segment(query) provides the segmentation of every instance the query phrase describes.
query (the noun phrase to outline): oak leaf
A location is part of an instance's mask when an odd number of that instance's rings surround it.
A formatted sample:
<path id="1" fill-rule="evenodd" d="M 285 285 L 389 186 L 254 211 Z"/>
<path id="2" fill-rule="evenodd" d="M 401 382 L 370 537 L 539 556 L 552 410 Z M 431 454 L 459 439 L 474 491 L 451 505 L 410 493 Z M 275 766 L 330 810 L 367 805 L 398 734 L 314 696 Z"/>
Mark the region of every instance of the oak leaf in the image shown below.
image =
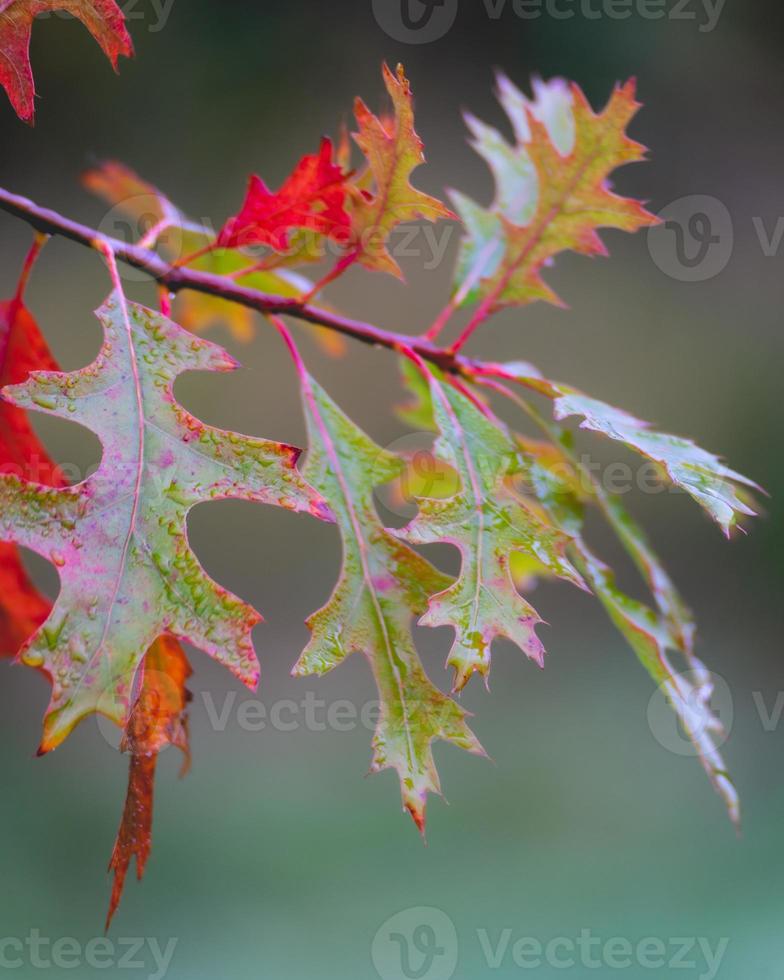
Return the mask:
<path id="1" fill-rule="evenodd" d="M 512 479 L 524 469 L 519 449 L 501 423 L 488 416 L 466 396 L 431 376 L 432 403 L 439 434 L 434 448 L 436 456 L 446 461 L 460 476 L 460 489 L 448 499 L 418 498 L 419 513 L 401 533 L 412 544 L 450 543 L 460 550 L 462 562 L 460 576 L 447 589 L 431 594 L 428 610 L 419 623 L 429 626 L 453 626 L 456 638 L 447 663 L 455 669 L 455 690 L 461 690 L 476 671 L 486 677 L 490 669 L 491 648 L 494 637 L 505 637 L 513 641 L 531 659 L 543 667 L 544 649 L 535 629 L 543 620 L 516 588 L 510 561 L 516 552 L 531 557 L 552 574 L 584 588 L 584 582 L 564 554 L 571 537 L 537 514 L 516 491 Z"/>
<path id="2" fill-rule="evenodd" d="M 15 656 L 22 645 L 47 618 L 50 603 L 35 587 L 27 574 L 16 545 L 0 542 L 0 656 Z M 33 317 L 17 298 L 0 304 L 0 387 L 21 383 L 35 370 L 57 370 L 57 365 Z M 66 482 L 61 471 L 52 461 L 35 433 L 25 412 L 4 401 L 0 401 L 0 474 L 13 474 L 51 486 L 62 487 Z"/>
<path id="3" fill-rule="evenodd" d="M 394 116 L 384 120 L 372 113 L 360 98 L 355 101 L 355 115 L 359 129 L 352 135 L 367 159 L 368 168 L 353 188 L 350 205 L 354 245 L 344 262 L 356 261 L 368 269 L 387 272 L 402 279 L 400 267 L 388 250 L 388 237 L 399 223 L 423 219 L 434 222 L 441 219 L 454 219 L 455 215 L 439 200 L 414 188 L 410 181 L 411 173 L 425 161 L 422 142 L 414 129 L 413 96 L 402 66 L 393 74 L 386 64 L 383 69 L 384 82 L 393 104 Z"/>
<path id="4" fill-rule="evenodd" d="M 250 178 L 246 197 L 240 212 L 226 222 L 217 239 L 220 248 L 238 248 L 261 245 L 284 253 L 290 246 L 290 233 L 292 229 L 306 230 L 328 237 L 346 238 L 350 225 L 350 219 L 344 207 L 346 196 L 346 176 L 339 165 L 332 162 L 333 151 L 331 139 L 324 137 L 318 153 L 304 156 L 277 192 L 272 192 L 257 174 Z"/>
<path id="5" fill-rule="evenodd" d="M 124 727 L 132 702 L 134 677 L 146 651 L 161 634 L 187 640 L 222 663 L 244 683 L 255 688 L 260 673 L 250 634 L 261 616 L 207 576 L 187 542 L 186 517 L 192 506 L 205 501 L 232 498 L 268 503 L 329 518 L 323 499 L 305 483 L 296 468 L 299 449 L 210 427 L 190 415 L 174 400 L 173 387 L 176 377 L 187 370 L 231 371 L 238 365 L 223 349 L 197 338 L 165 318 L 114 293 L 98 313 L 104 329 L 104 344 L 94 363 L 73 373 L 37 372 L 24 384 L 4 389 L 3 395 L 18 407 L 42 411 L 83 424 L 98 435 L 104 448 L 99 470 L 77 486 L 53 490 L 8 474 L 0 479 L 0 539 L 24 545 L 52 562 L 60 572 L 61 590 L 50 617 L 20 652 L 23 663 L 44 669 L 53 682 L 52 698 L 46 713 L 41 752 L 56 747 L 84 715 L 98 711 Z"/>
<path id="6" fill-rule="evenodd" d="M 244 276 L 240 273 L 254 264 L 247 254 L 236 248 L 205 250 L 215 238 L 208 228 L 186 218 L 161 190 L 142 178 L 128 166 L 117 161 L 107 160 L 82 173 L 82 185 L 135 222 L 139 240 L 147 239 L 150 247 L 156 246 L 170 262 L 182 262 L 191 269 L 232 277 L 237 284 L 284 297 L 302 298 L 312 291 L 313 283 L 303 275 L 285 267 L 285 256 L 270 257 L 269 268 L 257 269 Z M 177 297 L 175 308 L 177 322 L 192 332 L 201 333 L 215 327 L 226 327 L 237 342 L 246 344 L 256 336 L 255 313 L 247 307 L 196 291 L 184 290 Z M 316 324 L 307 326 L 321 349 L 331 357 L 341 357 L 347 348 L 345 338 Z"/>
<path id="7" fill-rule="evenodd" d="M 714 788 L 723 800 L 733 824 L 740 823 L 740 807 L 738 795 L 718 748 L 725 735 L 722 724 L 712 711 L 710 702 L 713 691 L 711 676 L 702 663 L 692 655 L 687 658 L 688 673 L 678 673 L 671 661 L 667 651 L 677 649 L 679 643 L 666 622 L 645 604 L 624 594 L 617 586 L 614 574 L 609 567 L 596 558 L 581 541 L 578 545 L 581 569 L 591 588 L 601 601 L 611 620 L 627 641 L 656 684 L 660 687 L 677 716 Z"/>
<path id="8" fill-rule="evenodd" d="M 719 525 L 728 537 L 740 516 L 755 516 L 750 499 L 750 491 L 760 491 L 760 487 L 752 480 L 724 465 L 717 456 L 701 448 L 689 439 L 653 430 L 648 423 L 622 410 L 589 396 L 570 386 L 544 378 L 531 364 L 513 362 L 496 366 L 503 375 L 551 399 L 555 418 L 560 421 L 573 416 L 581 418 L 580 428 L 596 432 L 623 444 L 657 464 L 663 477 L 690 495 Z"/>
<path id="9" fill-rule="evenodd" d="M 117 71 L 119 56 L 132 57 L 133 45 L 125 25 L 125 16 L 115 0 L 0 0 L 0 83 L 5 89 L 17 115 L 26 122 L 33 122 L 35 87 L 29 54 L 32 26 L 36 16 L 60 11 L 70 14 L 86 26 Z"/>
<path id="10" fill-rule="evenodd" d="M 470 233 L 459 254 L 457 285 L 462 302 L 482 300 L 490 314 L 506 306 L 520 306 L 540 299 L 559 304 L 559 299 L 542 278 L 542 271 L 559 253 L 569 249 L 585 255 L 606 255 L 606 249 L 596 231 L 601 228 L 615 228 L 631 232 L 657 221 L 639 202 L 616 195 L 610 190 L 609 175 L 620 166 L 644 159 L 644 148 L 626 135 L 625 129 L 638 110 L 633 80 L 615 88 L 603 112 L 595 114 L 579 87 L 573 84 L 569 89 L 570 103 L 561 81 L 539 86 L 536 99 L 532 104 L 504 78 L 501 87 L 501 100 L 515 127 L 518 143 L 512 148 L 497 131 L 468 116 L 477 149 L 491 165 L 497 185 L 495 202 L 488 210 L 462 195 L 452 196 Z M 563 115 L 570 104 L 572 126 L 566 126 Z"/>
<path id="11" fill-rule="evenodd" d="M 178 718 L 184 713 L 186 697 L 184 684 L 190 670 L 180 645 L 173 638 L 163 637 L 154 643 L 144 659 L 142 690 L 127 727 L 124 741 L 132 752 L 128 792 L 122 824 L 112 861 L 115 879 L 107 927 L 118 904 L 131 855 L 136 854 L 140 878 L 149 853 L 154 773 L 157 754 L 168 741 L 177 744 L 187 753 L 187 734 Z M 15 545 L 3 543 L 0 547 L 0 656 L 14 656 L 20 648 L 47 619 L 51 611 L 51 601 L 36 589 L 25 570 Z M 19 299 L 0 304 L 0 388 L 21 383 L 34 371 L 57 371 L 58 367 L 36 323 Z M 52 462 L 32 429 L 26 413 L 4 400 L 0 402 L 0 472 L 11 472 L 56 488 L 67 484 L 60 469 Z"/>
<path id="12" fill-rule="evenodd" d="M 484 752 L 465 720 L 465 711 L 430 682 L 419 659 L 412 634 L 412 618 L 424 613 L 429 596 L 445 588 L 450 580 L 382 526 L 373 501 L 373 487 L 399 476 L 404 463 L 379 447 L 346 416 L 315 381 L 304 374 L 303 389 L 310 448 L 304 471 L 305 478 L 323 495 L 334 512 L 343 540 L 343 564 L 338 583 L 328 603 L 307 621 L 313 635 L 293 672 L 298 676 L 327 673 L 353 653 L 362 652 L 368 659 L 380 694 L 381 712 L 373 741 L 372 772 L 394 767 L 399 776 L 404 807 L 423 831 L 427 793 L 441 791 L 432 753 L 432 742 L 440 738 L 478 755 Z"/>

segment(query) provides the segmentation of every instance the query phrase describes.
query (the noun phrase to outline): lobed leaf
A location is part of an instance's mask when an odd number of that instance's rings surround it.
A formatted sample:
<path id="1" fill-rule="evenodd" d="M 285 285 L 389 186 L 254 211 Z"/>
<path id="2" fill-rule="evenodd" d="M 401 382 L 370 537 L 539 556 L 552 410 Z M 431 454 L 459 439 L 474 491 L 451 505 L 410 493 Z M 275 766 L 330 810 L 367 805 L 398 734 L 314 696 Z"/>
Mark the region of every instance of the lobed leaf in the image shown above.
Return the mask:
<path id="1" fill-rule="evenodd" d="M 622 410 L 590 397 L 569 386 L 546 379 L 532 366 L 522 362 L 494 366 L 502 376 L 514 380 L 551 399 L 554 404 L 554 417 L 560 421 L 573 416 L 582 418 L 580 428 L 597 432 L 623 444 L 658 464 L 671 483 L 684 490 L 714 518 L 727 536 L 740 515 L 755 516 L 746 488 L 759 491 L 758 485 L 750 479 L 725 466 L 718 457 L 702 449 L 689 439 L 651 430 L 648 423 L 634 417 Z M 638 549 L 646 550 L 638 540 Z"/>
<path id="2" fill-rule="evenodd" d="M 176 377 L 187 370 L 233 371 L 238 365 L 223 350 L 192 335 L 165 318 L 114 293 L 97 314 L 104 328 L 104 344 L 94 364 L 73 373 L 38 372 L 27 383 L 4 389 L 3 396 L 21 408 L 39 410 L 78 422 L 96 432 L 104 448 L 99 470 L 75 487 L 52 489 L 7 475 L 0 479 L 0 538 L 24 545 L 52 562 L 60 572 L 61 590 L 50 617 L 20 652 L 23 663 L 44 669 L 53 682 L 52 698 L 46 713 L 41 751 L 56 747 L 82 717 L 97 710 L 124 727 L 130 709 L 134 677 L 146 651 L 160 635 L 169 634 L 188 641 L 223 664 L 251 688 L 258 684 L 258 665 L 250 634 L 260 615 L 207 577 L 187 542 L 186 515 L 195 504 L 214 499 L 245 499 L 330 517 L 322 498 L 305 483 L 296 468 L 299 449 L 216 429 L 197 421 L 174 400 L 173 387 Z"/>
<path id="3" fill-rule="evenodd" d="M 542 122 L 561 154 L 565 155 L 571 151 L 574 141 L 574 125 L 571 90 L 564 81 L 557 78 L 547 82 L 533 78 L 534 99 L 530 100 L 503 74 L 498 75 L 498 97 L 514 128 L 517 144 L 511 145 L 498 130 L 466 112 L 465 120 L 472 136 L 471 145 L 489 166 L 495 180 L 495 198 L 487 209 L 459 191 L 450 190 L 450 197 L 467 231 L 461 242 L 455 273 L 455 288 L 462 290 L 461 306 L 481 299 L 481 280 L 491 277 L 500 264 L 506 248 L 503 219 L 515 225 L 526 225 L 533 219 L 536 209 L 538 182 L 535 167 L 525 148 L 531 137 L 529 113 Z"/>
<path id="4" fill-rule="evenodd" d="M 638 202 L 615 195 L 609 190 L 608 175 L 619 166 L 643 159 L 644 149 L 624 132 L 638 109 L 632 82 L 616 87 L 603 113 L 595 114 L 577 85 L 566 88 L 562 80 L 536 84 L 536 99 L 531 102 L 505 78 L 500 79 L 500 98 L 513 124 L 518 142 L 511 147 L 497 130 L 468 115 L 474 146 L 490 165 L 496 181 L 496 197 L 490 208 L 484 208 L 464 195 L 453 192 L 452 198 L 469 232 L 461 248 L 457 270 L 456 286 L 462 303 L 482 300 L 490 314 L 506 306 L 520 306 L 537 300 L 560 301 L 540 275 L 558 253 L 569 250 L 588 255 L 607 253 L 596 231 L 601 228 L 616 228 L 631 232 L 657 221 Z"/>
<path id="5" fill-rule="evenodd" d="M 614 575 L 608 567 L 591 553 L 584 544 L 579 543 L 578 548 L 581 558 L 580 567 L 592 589 L 599 598 L 613 623 L 625 638 L 656 684 L 661 687 L 695 748 L 696 753 L 712 784 L 725 803 L 731 820 L 737 826 L 741 820 L 739 798 L 716 743 L 724 734 L 722 725 L 711 709 L 710 702 L 713 690 L 710 675 L 702 663 L 692 655 L 688 662 L 695 679 L 676 671 L 666 652 L 679 644 L 666 625 L 649 607 L 627 596 L 617 588 Z"/>
<path id="6" fill-rule="evenodd" d="M 706 668 L 694 654 L 694 625 L 689 610 L 640 529 L 626 511 L 618 497 L 606 493 L 595 479 L 590 487 L 581 479 L 563 442 L 569 435 L 555 428 L 551 433 L 553 441 L 545 453 L 527 440 L 530 456 L 529 487 L 554 523 L 572 536 L 569 548 L 576 565 L 616 626 L 656 684 L 661 688 L 677 715 L 714 787 L 726 804 L 730 817 L 737 825 L 740 815 L 738 797 L 718 749 L 718 742 L 724 733 L 710 706 L 712 683 Z M 617 586 L 613 571 L 592 553 L 583 540 L 584 505 L 591 502 L 598 504 L 647 583 L 656 602 L 658 612 L 623 593 Z M 678 673 L 669 656 L 670 651 L 681 652 L 689 669 L 687 673 Z M 553 454 L 560 454 L 559 464 Z"/>
<path id="7" fill-rule="evenodd" d="M 382 119 L 372 113 L 361 99 L 356 99 L 354 111 L 359 130 L 352 135 L 368 161 L 368 171 L 353 189 L 350 204 L 354 245 L 350 257 L 369 269 L 386 272 L 402 278 L 400 267 L 388 250 L 388 237 L 399 223 L 421 219 L 434 221 L 456 217 L 441 201 L 414 188 L 410 181 L 411 173 L 425 161 L 423 145 L 414 128 L 413 96 L 402 66 L 398 66 L 396 75 L 384 64 L 383 71 L 384 83 L 393 103 L 394 118 Z"/>
<path id="8" fill-rule="evenodd" d="M 561 393 L 556 397 L 554 407 L 555 417 L 560 420 L 573 416 L 582 417 L 580 427 L 600 433 L 623 443 L 662 466 L 672 483 L 689 493 L 717 522 L 728 536 L 739 515 L 754 516 L 754 512 L 740 494 L 736 484 L 758 489 L 754 482 L 727 467 L 714 455 L 700 448 L 691 440 L 651 430 L 646 422 L 637 419 L 625 412 L 574 391 L 560 389 Z"/>
<path id="9" fill-rule="evenodd" d="M 343 542 L 343 564 L 337 585 L 328 603 L 307 621 L 313 635 L 295 668 L 295 675 L 324 674 L 355 652 L 363 652 L 370 663 L 379 692 L 381 713 L 373 741 L 372 772 L 394 767 L 400 778 L 403 803 L 421 831 L 424 827 L 427 792 L 441 792 L 432 752 L 432 742 L 440 738 L 478 755 L 484 752 L 465 720 L 465 712 L 428 679 L 417 653 L 412 634 L 411 619 L 424 613 L 430 595 L 443 589 L 450 580 L 381 525 L 373 500 L 374 487 L 395 478 L 401 471 L 402 461 L 378 447 L 348 419 L 316 382 L 306 375 L 302 378 L 310 448 L 303 475 L 324 497 L 335 514 Z"/>
<path id="10" fill-rule="evenodd" d="M 187 219 L 158 188 L 144 180 L 129 167 L 116 161 L 105 161 L 81 175 L 84 186 L 135 221 L 141 234 L 152 237 L 151 245 L 157 244 L 163 255 L 172 262 L 182 262 L 189 268 L 231 278 L 240 285 L 286 297 L 303 298 L 313 290 L 313 283 L 304 276 L 285 267 L 288 256 L 271 256 L 265 269 L 255 269 L 245 276 L 240 273 L 252 266 L 252 261 L 246 253 L 235 247 L 204 251 L 214 241 L 214 234 L 207 228 Z M 178 294 L 175 307 L 177 323 L 195 333 L 202 333 L 214 327 L 226 327 L 237 342 L 248 343 L 256 336 L 254 312 L 245 306 L 202 293 L 187 290 Z M 322 351 L 333 357 L 343 356 L 346 349 L 345 338 L 320 326 L 307 324 Z"/>
<path id="11" fill-rule="evenodd" d="M 250 179 L 245 200 L 239 213 L 227 221 L 216 240 L 220 248 L 232 248 L 262 245 L 277 251 L 287 251 L 290 246 L 290 230 L 295 229 L 306 229 L 319 235 L 345 240 L 350 228 L 350 218 L 344 207 L 347 195 L 346 176 L 341 167 L 332 161 L 333 152 L 331 140 L 326 137 L 322 139 L 319 153 L 303 157 L 278 191 L 273 193 L 258 175 L 253 175 Z"/>
<path id="12" fill-rule="evenodd" d="M 131 856 L 136 854 L 138 874 L 141 878 L 150 848 L 153 786 L 157 753 L 171 741 L 187 752 L 187 737 L 181 719 L 187 697 L 183 683 L 191 671 L 181 647 L 172 638 L 164 637 L 155 642 L 144 658 L 141 694 L 127 726 L 125 740 L 132 750 L 128 792 L 121 826 L 111 864 L 116 873 L 106 928 L 118 906 Z M 15 545 L 0 543 L 0 656 L 13 656 L 50 615 L 52 603 L 40 594 L 28 577 Z M 16 299 L 0 305 L 0 388 L 24 382 L 33 371 L 54 371 L 59 369 L 29 311 Z M 25 412 L 5 401 L 0 401 L 0 470 L 28 478 L 35 477 L 53 488 L 67 484 L 60 469 L 52 462 L 33 431 Z"/>
<path id="13" fill-rule="evenodd" d="M 155 186 L 142 178 L 132 169 L 119 161 L 105 160 L 81 173 L 81 182 L 85 188 L 111 206 L 117 206 L 138 224 L 140 232 L 147 232 L 157 226 L 178 227 L 188 224 L 178 208 Z"/>
<path id="14" fill-rule="evenodd" d="M 414 544 L 446 542 L 460 549 L 462 563 L 460 577 L 446 589 L 432 595 L 427 613 L 420 621 L 424 626 L 454 626 L 456 638 L 447 663 L 456 669 L 455 690 L 461 690 L 475 671 L 488 676 L 493 638 L 500 636 L 512 640 L 527 656 L 543 667 L 544 649 L 535 629 L 543 620 L 517 590 L 511 566 L 512 556 L 517 553 L 530 557 L 554 575 L 584 588 L 583 580 L 564 555 L 570 537 L 530 508 L 510 481 L 524 469 L 519 449 L 499 422 L 487 415 L 469 398 L 430 375 L 430 383 L 435 420 L 440 434 L 435 446 L 435 453 L 459 473 L 460 491 L 448 499 L 418 498 L 419 514 L 401 533 Z"/>

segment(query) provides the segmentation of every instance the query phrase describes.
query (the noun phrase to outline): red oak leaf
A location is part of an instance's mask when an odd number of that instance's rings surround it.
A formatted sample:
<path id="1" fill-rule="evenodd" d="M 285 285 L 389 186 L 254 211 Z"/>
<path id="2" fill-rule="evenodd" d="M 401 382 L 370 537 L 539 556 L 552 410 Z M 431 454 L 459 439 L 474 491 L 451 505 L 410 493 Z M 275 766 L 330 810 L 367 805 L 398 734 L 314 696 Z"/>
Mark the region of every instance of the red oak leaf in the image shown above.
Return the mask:
<path id="1" fill-rule="evenodd" d="M 116 70 L 119 56 L 132 57 L 133 45 L 125 25 L 125 18 L 115 0 L 0 0 L 0 83 L 5 89 L 17 115 L 26 122 L 33 122 L 35 86 L 29 54 L 33 21 L 38 15 L 61 11 L 68 13 L 82 22 L 94 37 Z"/>
<path id="2" fill-rule="evenodd" d="M 18 550 L 15 545 L 0 543 L 0 657 L 12 657 L 47 618 L 50 608 L 50 602 L 34 588 L 21 561 Z"/>
<path id="3" fill-rule="evenodd" d="M 55 371 L 59 369 L 34 319 L 20 301 L 15 299 L 0 304 L 0 387 L 22 383 L 34 371 Z M 65 481 L 58 467 L 53 463 L 36 435 L 26 412 L 0 399 L 0 469 L 4 472 L 12 471 L 33 481 L 53 486 L 63 486 Z"/>
<path id="4" fill-rule="evenodd" d="M 13 656 L 47 617 L 50 606 L 49 601 L 37 591 L 29 579 L 15 545 L 0 542 L 0 656 Z M 18 299 L 0 303 L 0 386 L 22 383 L 33 370 L 57 370 L 57 365 L 34 319 Z M 24 411 L 0 399 L 0 472 L 11 472 L 40 483 L 60 487 L 66 483 L 60 470 L 51 460 L 35 433 Z"/>
<path id="5" fill-rule="evenodd" d="M 331 139 L 324 137 L 318 154 L 304 156 L 277 192 L 271 192 L 259 176 L 254 175 L 250 178 L 246 199 L 238 215 L 228 220 L 218 237 L 217 246 L 224 248 L 264 245 L 278 251 L 286 251 L 289 247 L 289 230 L 294 229 L 306 229 L 325 236 L 347 238 L 350 227 L 350 219 L 345 209 L 347 174 L 332 160 L 333 152 Z"/>

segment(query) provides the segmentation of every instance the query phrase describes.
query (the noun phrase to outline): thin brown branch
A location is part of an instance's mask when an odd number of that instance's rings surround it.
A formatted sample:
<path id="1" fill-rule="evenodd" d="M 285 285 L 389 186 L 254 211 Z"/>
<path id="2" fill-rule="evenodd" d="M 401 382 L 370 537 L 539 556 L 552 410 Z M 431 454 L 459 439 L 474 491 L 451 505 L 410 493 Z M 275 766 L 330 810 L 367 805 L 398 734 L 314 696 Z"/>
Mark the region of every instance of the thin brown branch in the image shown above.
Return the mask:
<path id="1" fill-rule="evenodd" d="M 341 316 L 295 299 L 265 293 L 237 285 L 231 278 L 171 265 L 152 250 L 103 235 L 97 230 L 73 221 L 52 210 L 44 208 L 27 199 L 0 188 L 0 209 L 24 221 L 37 231 L 46 235 L 59 236 L 105 254 L 107 247 L 117 260 L 144 272 L 172 293 L 188 289 L 230 301 L 265 314 L 285 315 L 325 327 L 368 344 L 400 352 L 405 348 L 411 349 L 422 358 L 447 372 L 471 377 L 479 373 L 492 373 L 492 366 L 462 356 L 434 344 L 425 337 L 415 337 L 382 329 L 371 324 Z"/>

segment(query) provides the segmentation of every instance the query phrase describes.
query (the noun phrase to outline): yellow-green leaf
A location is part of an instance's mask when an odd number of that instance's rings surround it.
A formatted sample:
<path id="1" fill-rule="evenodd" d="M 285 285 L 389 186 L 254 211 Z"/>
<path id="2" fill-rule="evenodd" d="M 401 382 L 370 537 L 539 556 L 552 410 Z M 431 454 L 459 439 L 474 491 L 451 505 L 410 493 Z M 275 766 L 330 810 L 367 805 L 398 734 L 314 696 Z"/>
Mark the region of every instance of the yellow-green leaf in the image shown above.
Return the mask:
<path id="1" fill-rule="evenodd" d="M 362 652 L 370 663 L 379 692 L 382 711 L 374 737 L 372 771 L 394 768 L 399 775 L 404 806 L 423 830 L 427 793 L 441 791 L 432 753 L 432 741 L 442 739 L 478 755 L 484 751 L 466 723 L 464 711 L 429 680 L 420 661 L 412 635 L 412 618 L 424 613 L 429 596 L 445 588 L 450 580 L 381 525 L 373 499 L 374 487 L 401 474 L 402 461 L 378 447 L 335 404 L 317 383 L 306 375 L 303 379 L 304 404 L 311 444 L 303 475 L 325 498 L 336 517 L 343 541 L 343 564 L 338 583 L 328 603 L 307 621 L 313 635 L 294 670 L 297 675 L 322 674 L 334 668 L 352 653 Z"/>
<path id="2" fill-rule="evenodd" d="M 388 237 L 398 224 L 421 219 L 432 221 L 454 218 L 452 212 L 439 200 L 414 188 L 410 181 L 411 173 L 425 161 L 422 142 L 415 131 L 412 91 L 401 65 L 394 75 L 385 64 L 383 70 L 385 85 L 393 103 L 394 117 L 383 120 L 371 112 L 360 98 L 355 101 L 355 114 L 359 130 L 353 137 L 368 160 L 368 171 L 354 188 L 350 206 L 355 243 L 353 257 L 368 269 L 383 271 L 402 278 L 400 267 L 388 250 Z"/>
<path id="3" fill-rule="evenodd" d="M 492 640 L 499 636 L 511 639 L 531 659 L 543 666 L 544 649 L 535 631 L 542 619 L 516 589 L 510 558 L 516 551 L 531 557 L 555 575 L 583 587 L 582 579 L 564 555 L 570 536 L 547 522 L 516 492 L 511 479 L 525 469 L 517 446 L 498 421 L 488 417 L 467 397 L 431 376 L 430 382 L 435 419 L 440 433 L 434 451 L 455 469 L 461 479 L 460 491 L 447 499 L 418 498 L 420 512 L 402 533 L 408 541 L 418 544 L 444 542 L 456 546 L 461 552 L 462 568 L 457 581 L 431 597 L 428 611 L 420 623 L 431 626 L 453 626 L 456 639 L 447 661 L 456 671 L 455 688 L 462 689 L 474 672 L 489 674 Z"/>

